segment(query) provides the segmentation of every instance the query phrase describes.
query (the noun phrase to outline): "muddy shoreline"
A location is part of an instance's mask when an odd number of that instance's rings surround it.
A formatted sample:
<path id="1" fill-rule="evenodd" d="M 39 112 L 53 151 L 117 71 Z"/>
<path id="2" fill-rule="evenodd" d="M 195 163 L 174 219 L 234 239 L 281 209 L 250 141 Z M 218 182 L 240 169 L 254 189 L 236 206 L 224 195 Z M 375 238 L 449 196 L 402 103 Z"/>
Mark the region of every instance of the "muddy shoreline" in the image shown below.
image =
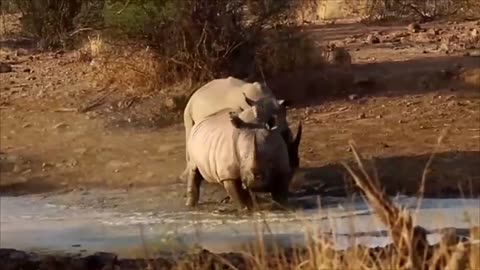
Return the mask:
<path id="1" fill-rule="evenodd" d="M 309 259 L 311 249 L 304 247 L 291 248 L 287 247 L 278 249 L 271 247 L 263 247 L 263 256 L 249 250 L 244 253 L 233 252 L 223 253 L 214 253 L 202 248 L 198 248 L 188 252 L 165 253 L 160 255 L 151 255 L 145 250 L 145 258 L 123 258 L 114 253 L 98 252 L 87 256 L 62 254 L 60 255 L 31 252 L 13 249 L 0 248 L 0 265 L 6 270 L 35 270 L 39 269 L 46 270 L 69 269 L 73 270 L 110 269 L 126 270 L 143 269 L 200 269 L 228 269 L 233 266 L 237 269 L 252 269 L 253 265 L 258 265 L 259 257 L 268 269 L 283 269 L 287 266 L 300 265 Z M 361 246 L 344 250 L 334 250 L 327 247 L 323 255 L 332 256 L 338 256 L 339 262 L 361 256 L 371 258 L 371 263 L 378 260 L 378 262 L 391 260 L 397 255 L 393 243 L 382 247 L 369 248 Z M 432 263 L 434 253 L 445 246 L 453 247 L 459 243 L 465 247 L 464 260 L 472 259 L 469 252 L 476 252 L 480 247 L 480 243 L 470 243 L 466 237 L 460 237 L 451 230 L 445 230 L 441 242 L 426 247 L 426 263 Z"/>

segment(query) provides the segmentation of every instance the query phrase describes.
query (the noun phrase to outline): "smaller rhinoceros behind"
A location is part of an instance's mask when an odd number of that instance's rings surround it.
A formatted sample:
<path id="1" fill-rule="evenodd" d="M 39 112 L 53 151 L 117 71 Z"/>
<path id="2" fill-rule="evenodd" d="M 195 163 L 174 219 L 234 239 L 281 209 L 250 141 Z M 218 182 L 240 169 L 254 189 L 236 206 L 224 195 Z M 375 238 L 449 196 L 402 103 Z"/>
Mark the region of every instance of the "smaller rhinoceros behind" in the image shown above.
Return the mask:
<path id="1" fill-rule="evenodd" d="M 293 169 L 290 165 L 287 146 L 277 127 L 268 127 L 266 119 L 253 119 L 251 115 L 256 116 L 264 115 L 257 111 L 258 107 L 254 106 L 243 111 L 238 114 L 231 109 L 224 109 L 206 118 L 193 126 L 190 135 L 187 148 L 190 157 L 187 167 L 188 172 L 187 183 L 187 206 L 195 206 L 199 199 L 199 190 L 202 180 L 212 183 L 218 183 L 223 185 L 231 199 L 241 206 L 252 207 L 252 202 L 248 190 L 255 191 L 270 192 L 274 201 L 284 205 L 287 201 L 289 184 L 293 174 Z M 295 139 L 300 141 L 299 136 Z"/>

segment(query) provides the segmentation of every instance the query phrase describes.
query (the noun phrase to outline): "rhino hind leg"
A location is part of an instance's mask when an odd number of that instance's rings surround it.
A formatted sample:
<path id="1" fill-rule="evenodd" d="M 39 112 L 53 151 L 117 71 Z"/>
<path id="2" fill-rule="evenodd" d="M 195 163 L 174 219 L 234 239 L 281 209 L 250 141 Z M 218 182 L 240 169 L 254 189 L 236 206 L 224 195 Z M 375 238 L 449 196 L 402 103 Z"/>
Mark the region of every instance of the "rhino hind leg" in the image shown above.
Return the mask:
<path id="1" fill-rule="evenodd" d="M 179 180 L 180 178 L 180 181 L 188 181 L 188 179 L 189 171 L 187 167 L 178 177 Z"/>
<path id="2" fill-rule="evenodd" d="M 201 176 L 198 170 L 199 169 L 187 169 L 188 174 L 187 181 L 187 197 L 186 206 L 193 207 L 197 205 L 199 200 L 200 188 L 201 183 L 203 178 Z"/>
<path id="3" fill-rule="evenodd" d="M 186 163 L 187 165 L 185 169 L 178 177 L 181 181 L 187 181 L 188 175 L 189 175 L 189 171 L 188 164 L 190 159 L 189 156 L 188 147 L 188 143 L 190 135 L 191 130 L 194 124 L 190 111 L 190 101 L 186 106 L 184 113 L 184 118 L 185 138 L 185 157 Z"/>
<path id="4" fill-rule="evenodd" d="M 242 209 L 242 210 L 246 208 L 248 209 L 252 209 L 253 205 L 250 195 L 247 191 L 242 188 L 240 181 L 238 181 L 233 179 L 231 180 L 226 180 L 222 181 L 224 187 L 227 193 L 233 202 L 237 204 L 238 207 Z"/>

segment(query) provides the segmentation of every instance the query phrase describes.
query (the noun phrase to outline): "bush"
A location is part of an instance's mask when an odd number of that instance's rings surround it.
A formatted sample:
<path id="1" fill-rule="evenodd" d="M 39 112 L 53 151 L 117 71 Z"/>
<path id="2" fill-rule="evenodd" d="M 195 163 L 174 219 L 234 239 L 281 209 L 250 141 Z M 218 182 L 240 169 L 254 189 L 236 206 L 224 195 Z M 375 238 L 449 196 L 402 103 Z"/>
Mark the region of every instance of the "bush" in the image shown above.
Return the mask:
<path id="1" fill-rule="evenodd" d="M 91 0 L 87 1 L 77 0 L 18 0 L 17 5 L 22 13 L 21 23 L 24 31 L 33 37 L 38 39 L 41 48 L 50 48 L 67 47 L 71 45 L 72 38 L 78 30 L 87 27 L 97 26 L 102 21 L 104 0 Z"/>
<path id="2" fill-rule="evenodd" d="M 132 0 L 126 8 L 121 1 L 110 1 L 106 17 L 107 24 L 111 30 L 122 30 L 126 36 L 145 42 L 155 51 L 159 61 L 157 75 L 162 85 L 171 85 L 177 83 L 180 79 L 195 82 L 204 82 L 218 77 L 231 76 L 242 78 L 253 78 L 263 71 L 268 75 L 296 67 L 303 52 L 313 47 L 305 37 L 297 35 L 288 26 L 294 13 L 296 0 L 212 0 L 208 1 L 180 0 Z"/>

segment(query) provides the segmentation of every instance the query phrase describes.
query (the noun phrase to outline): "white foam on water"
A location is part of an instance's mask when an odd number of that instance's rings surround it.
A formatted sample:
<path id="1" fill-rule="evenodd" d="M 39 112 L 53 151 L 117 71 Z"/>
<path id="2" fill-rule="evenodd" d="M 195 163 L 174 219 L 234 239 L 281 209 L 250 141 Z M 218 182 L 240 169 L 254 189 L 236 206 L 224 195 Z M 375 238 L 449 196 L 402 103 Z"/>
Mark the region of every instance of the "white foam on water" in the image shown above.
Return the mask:
<path id="1" fill-rule="evenodd" d="M 318 233 L 332 233 L 338 249 L 350 246 L 352 226 L 356 233 L 368 233 L 355 237 L 356 241 L 366 246 L 384 246 L 391 241 L 385 236 L 377 233 L 386 229 L 373 215 L 367 204 L 360 200 L 351 202 L 337 198 L 339 206 L 312 210 L 298 211 L 294 213 L 277 212 L 257 213 L 252 216 L 239 217 L 235 215 L 199 211 L 179 212 L 166 211 L 120 212 L 113 209 L 98 209 L 73 207 L 51 204 L 38 197 L 1 197 L 0 202 L 0 247 L 69 251 L 87 250 L 121 252 L 121 250 L 140 246 L 142 242 L 140 225 L 142 226 L 144 240 L 154 242 L 166 237 L 174 236 L 187 244 L 197 243 L 215 251 L 235 250 L 257 238 L 256 230 L 264 231 L 270 240 L 282 243 L 303 244 L 306 229 Z M 472 225 L 480 225 L 480 199 L 424 199 L 416 219 L 416 223 L 430 230 L 447 227 L 468 228 Z M 393 200 L 398 204 L 408 207 L 415 207 L 418 202 L 415 198 L 401 197 Z M 431 233 L 428 238 L 432 241 L 437 241 L 439 236 Z M 73 249 L 72 245 L 81 245 Z"/>

